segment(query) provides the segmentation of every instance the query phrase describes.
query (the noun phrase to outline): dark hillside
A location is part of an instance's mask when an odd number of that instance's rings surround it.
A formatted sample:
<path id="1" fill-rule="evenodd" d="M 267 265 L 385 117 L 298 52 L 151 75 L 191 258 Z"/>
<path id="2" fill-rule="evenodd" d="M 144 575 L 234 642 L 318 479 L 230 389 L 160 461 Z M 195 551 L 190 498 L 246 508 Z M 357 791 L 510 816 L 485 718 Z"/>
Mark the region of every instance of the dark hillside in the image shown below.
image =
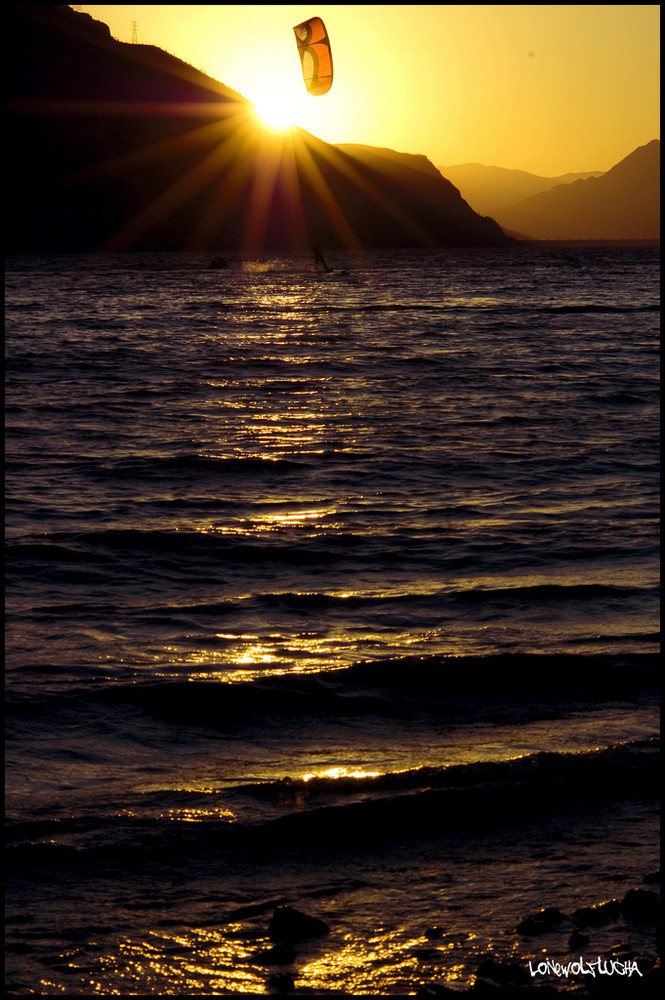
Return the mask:
<path id="1" fill-rule="evenodd" d="M 9 181 L 8 244 L 9 251 L 116 249 L 304 249 L 316 242 L 330 246 L 434 246 L 505 245 L 508 241 L 496 223 L 476 214 L 426 159 L 361 147 L 336 149 L 298 129 L 283 140 L 260 131 L 249 104 L 238 94 L 157 47 L 114 41 L 106 26 L 63 5 L 8 6 L 6 76 Z M 423 160 L 424 168 L 412 170 L 412 160 Z"/>

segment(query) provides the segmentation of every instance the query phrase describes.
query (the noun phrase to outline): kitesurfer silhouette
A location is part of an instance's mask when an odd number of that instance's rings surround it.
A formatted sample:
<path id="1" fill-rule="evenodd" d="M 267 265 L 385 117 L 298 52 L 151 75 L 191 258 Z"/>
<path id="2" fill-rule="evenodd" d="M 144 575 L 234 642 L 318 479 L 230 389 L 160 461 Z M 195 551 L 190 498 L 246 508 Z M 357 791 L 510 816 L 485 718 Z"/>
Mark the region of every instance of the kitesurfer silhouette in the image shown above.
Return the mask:
<path id="1" fill-rule="evenodd" d="M 313 254 L 316 265 L 321 265 L 326 272 L 330 270 L 326 262 L 321 250 L 320 246 L 313 246 Z"/>

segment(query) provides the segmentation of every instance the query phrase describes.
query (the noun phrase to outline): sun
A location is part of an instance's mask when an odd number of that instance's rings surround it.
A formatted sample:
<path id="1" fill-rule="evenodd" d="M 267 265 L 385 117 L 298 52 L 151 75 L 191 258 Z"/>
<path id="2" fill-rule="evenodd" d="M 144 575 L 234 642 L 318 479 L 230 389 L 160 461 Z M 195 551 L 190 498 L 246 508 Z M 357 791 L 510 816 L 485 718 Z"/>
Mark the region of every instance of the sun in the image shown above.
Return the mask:
<path id="1" fill-rule="evenodd" d="M 323 123 L 322 114 L 328 104 L 320 104 L 322 98 L 314 96 L 307 90 L 295 46 L 290 44 L 275 50 L 270 47 L 256 49 L 251 60 L 246 59 L 238 64 L 234 84 L 237 91 L 252 104 L 257 122 L 265 129 L 277 133 L 284 133 L 293 128 L 301 128 L 316 134 Z"/>
<path id="2" fill-rule="evenodd" d="M 265 89 L 262 94 L 252 101 L 255 113 L 262 124 L 271 130 L 281 132 L 293 127 L 295 123 L 293 109 L 289 101 L 288 95 L 283 88 Z"/>
<path id="3" fill-rule="evenodd" d="M 244 91 L 246 97 L 252 102 L 256 116 L 263 126 L 273 131 L 284 132 L 295 126 L 303 127 L 312 109 L 307 105 L 314 100 L 307 92 L 301 77 L 283 72 L 273 71 L 255 75 Z"/>

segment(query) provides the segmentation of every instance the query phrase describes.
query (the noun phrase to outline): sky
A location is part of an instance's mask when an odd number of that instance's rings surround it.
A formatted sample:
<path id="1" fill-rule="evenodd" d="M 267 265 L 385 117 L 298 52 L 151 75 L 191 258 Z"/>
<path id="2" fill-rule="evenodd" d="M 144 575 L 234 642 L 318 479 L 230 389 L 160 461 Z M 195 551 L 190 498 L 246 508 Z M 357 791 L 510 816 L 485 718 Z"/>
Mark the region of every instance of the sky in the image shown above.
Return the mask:
<path id="1" fill-rule="evenodd" d="M 295 124 L 330 143 L 359 143 L 426 155 L 436 166 L 479 163 L 554 177 L 570 172 L 607 171 L 636 148 L 660 136 L 660 5 L 241 5 L 82 5 L 77 8 L 106 23 L 117 40 L 157 45 L 253 101 L 268 121 Z M 324 19 L 331 42 L 335 76 L 331 92 L 317 98 L 306 93 L 292 26 L 316 14 Z"/>

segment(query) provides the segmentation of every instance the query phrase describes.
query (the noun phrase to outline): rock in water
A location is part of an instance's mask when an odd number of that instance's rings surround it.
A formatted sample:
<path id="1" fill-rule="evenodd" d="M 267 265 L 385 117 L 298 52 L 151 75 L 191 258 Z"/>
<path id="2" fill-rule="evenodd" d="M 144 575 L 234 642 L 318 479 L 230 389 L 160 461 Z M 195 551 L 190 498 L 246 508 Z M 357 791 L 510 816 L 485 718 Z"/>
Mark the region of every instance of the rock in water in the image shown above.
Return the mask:
<path id="1" fill-rule="evenodd" d="M 517 933 L 527 936 L 532 936 L 545 933 L 562 922 L 567 919 L 566 915 L 556 908 L 552 907 L 541 909 L 537 914 L 525 918 L 516 928 Z"/>
<path id="2" fill-rule="evenodd" d="M 568 943 L 569 951 L 576 951 L 588 945 L 590 940 L 589 936 L 576 931 L 570 936 Z"/>
<path id="3" fill-rule="evenodd" d="M 277 942 L 289 942 L 301 939 L 325 935 L 329 933 L 329 927 L 324 921 L 301 912 L 296 909 L 286 905 L 281 905 L 276 908 L 269 925 L 268 932 L 271 939 Z"/>
<path id="4" fill-rule="evenodd" d="M 620 903 L 616 900 L 609 900 L 591 906 L 578 908 L 572 915 L 573 922 L 581 929 L 589 927 L 602 927 L 617 919 L 620 913 Z"/>
<path id="5" fill-rule="evenodd" d="M 649 924 L 658 922 L 660 914 L 660 898 L 655 892 L 639 889 L 633 889 L 628 892 L 621 903 L 621 912 L 625 919 L 631 922 Z"/>
<path id="6" fill-rule="evenodd" d="M 479 979 L 487 979 L 505 989 L 512 987 L 518 988 L 530 984 L 530 976 L 527 970 L 519 965 L 486 959 L 479 966 L 476 974 Z"/>
<path id="7" fill-rule="evenodd" d="M 287 994 L 292 992 L 295 987 L 295 982 L 292 976 L 285 974 L 279 974 L 271 977 L 268 981 L 268 985 L 272 987 L 282 994 Z"/>

